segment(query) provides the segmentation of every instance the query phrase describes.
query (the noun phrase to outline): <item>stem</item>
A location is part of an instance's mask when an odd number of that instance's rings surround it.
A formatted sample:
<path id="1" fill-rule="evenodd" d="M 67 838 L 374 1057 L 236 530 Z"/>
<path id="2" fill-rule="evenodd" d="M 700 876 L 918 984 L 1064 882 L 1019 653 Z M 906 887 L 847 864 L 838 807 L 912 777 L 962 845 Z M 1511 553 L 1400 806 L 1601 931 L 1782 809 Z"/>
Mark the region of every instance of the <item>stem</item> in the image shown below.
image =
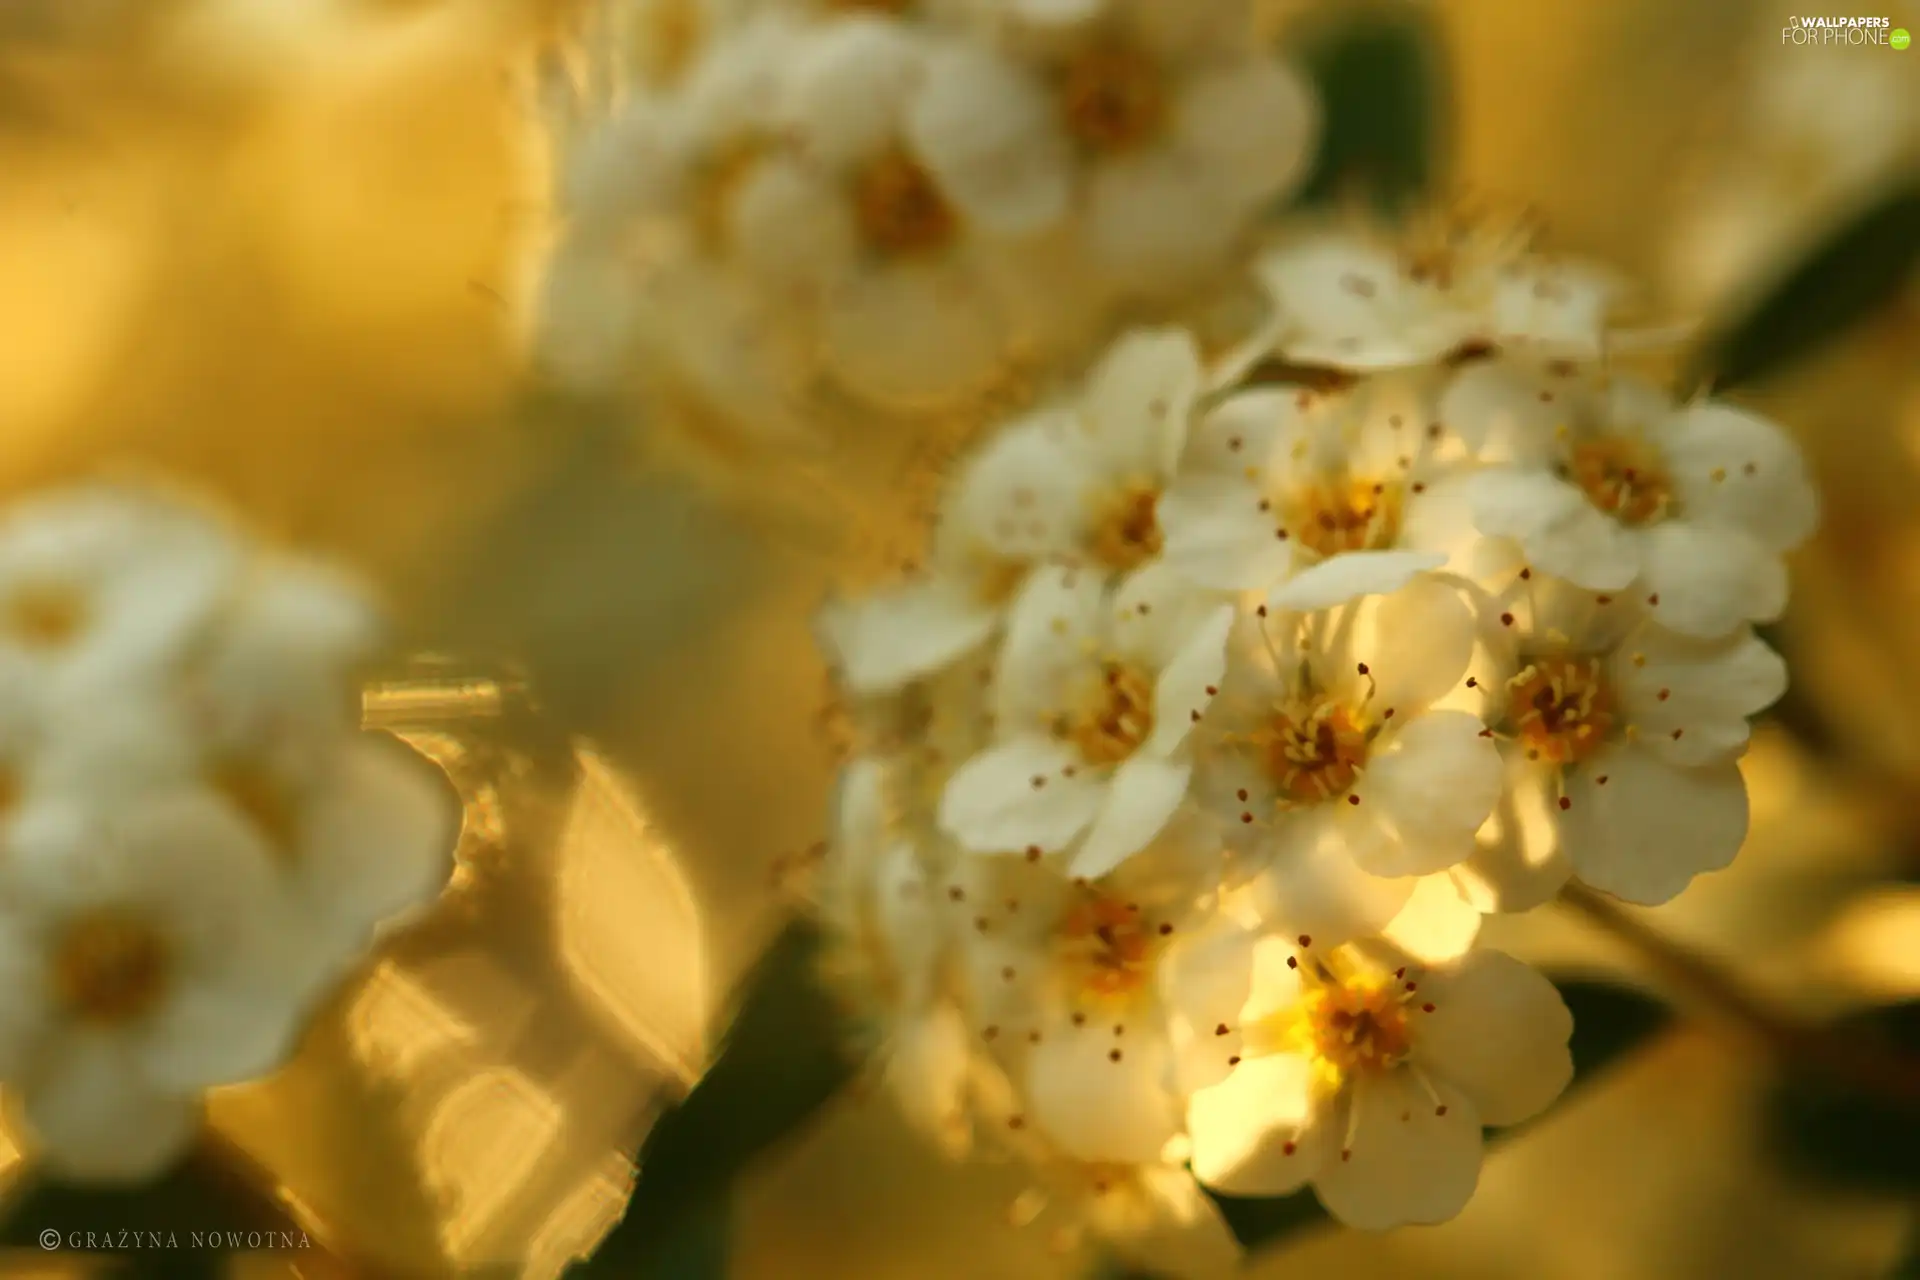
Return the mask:
<path id="1" fill-rule="evenodd" d="M 1575 882 L 1562 890 L 1561 901 L 1596 927 L 1628 946 L 1661 978 L 1738 1027 L 1779 1058 L 1890 1098 L 1920 1103 L 1920 1060 L 1848 1031 L 1806 1024 L 1775 1008 L 1750 991 L 1714 959 L 1666 936 L 1606 896 Z"/>

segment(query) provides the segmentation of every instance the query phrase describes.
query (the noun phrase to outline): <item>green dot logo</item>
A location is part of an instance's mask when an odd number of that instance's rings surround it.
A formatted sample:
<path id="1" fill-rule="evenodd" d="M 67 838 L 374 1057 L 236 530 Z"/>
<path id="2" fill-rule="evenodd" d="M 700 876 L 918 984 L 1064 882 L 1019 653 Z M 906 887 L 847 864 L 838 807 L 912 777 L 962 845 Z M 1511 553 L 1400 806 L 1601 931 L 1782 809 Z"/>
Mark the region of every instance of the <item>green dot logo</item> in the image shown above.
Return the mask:
<path id="1" fill-rule="evenodd" d="M 1907 30 L 1903 29 L 1895 29 L 1890 33 L 1889 42 L 1895 50 L 1906 50 L 1910 43 L 1910 36 Z"/>

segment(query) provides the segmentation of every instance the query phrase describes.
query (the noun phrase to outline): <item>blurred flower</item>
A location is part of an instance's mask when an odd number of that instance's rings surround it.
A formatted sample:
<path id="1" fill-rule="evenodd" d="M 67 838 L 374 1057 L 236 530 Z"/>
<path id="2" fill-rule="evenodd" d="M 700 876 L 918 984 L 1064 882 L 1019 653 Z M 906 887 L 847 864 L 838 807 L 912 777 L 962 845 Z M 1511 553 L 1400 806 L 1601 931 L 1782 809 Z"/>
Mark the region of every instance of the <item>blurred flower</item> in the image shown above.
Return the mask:
<path id="1" fill-rule="evenodd" d="M 11 815 L 0 856 L 9 940 L 21 978 L 9 988 L 17 1005 L 0 1030 L 0 1076 L 17 1089 L 51 1159 L 83 1176 L 138 1177 L 164 1164 L 192 1134 L 198 1090 L 258 1075 L 277 1064 L 314 1001 L 366 950 L 378 926 L 435 895 L 447 877 L 452 815 L 421 760 L 391 743 L 361 737 L 354 674 L 378 637 L 373 610 L 355 585 L 319 566 L 250 548 L 241 532 L 156 491 L 96 486 L 25 500 L 0 519 L 0 705 L 10 719 L 6 797 Z"/>

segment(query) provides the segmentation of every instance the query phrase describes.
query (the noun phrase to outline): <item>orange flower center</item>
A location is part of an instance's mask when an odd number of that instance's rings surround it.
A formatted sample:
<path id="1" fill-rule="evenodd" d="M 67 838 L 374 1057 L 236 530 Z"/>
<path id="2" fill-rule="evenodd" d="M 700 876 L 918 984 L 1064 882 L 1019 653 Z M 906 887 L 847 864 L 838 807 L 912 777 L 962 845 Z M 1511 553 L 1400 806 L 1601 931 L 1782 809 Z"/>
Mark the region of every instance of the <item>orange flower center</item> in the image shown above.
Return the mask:
<path id="1" fill-rule="evenodd" d="M 862 237 L 873 250 L 891 257 L 932 253 L 951 243 L 958 231 L 958 217 L 927 172 L 899 148 L 889 150 L 864 166 L 853 178 L 853 194 L 856 222 Z"/>
<path id="2" fill-rule="evenodd" d="M 1616 719 L 1615 703 L 1599 658 L 1548 657 L 1536 659 L 1508 681 L 1507 725 L 1526 748 L 1530 757 L 1559 765 L 1578 763 L 1592 755 L 1607 739 Z"/>
<path id="3" fill-rule="evenodd" d="M 1087 50 L 1069 64 L 1059 84 L 1059 107 L 1066 132 L 1090 151 L 1110 153 L 1132 149 L 1154 138 L 1167 119 L 1169 104 L 1161 73 L 1152 61 L 1128 49 L 1108 46 Z"/>
<path id="4" fill-rule="evenodd" d="M 1163 546 L 1163 534 L 1157 518 L 1158 485 L 1137 481 L 1105 495 L 1097 511 L 1090 538 L 1091 553 L 1102 565 L 1116 572 L 1130 571 L 1159 554 Z"/>
<path id="5" fill-rule="evenodd" d="M 1142 988 L 1151 977 L 1160 939 L 1155 928 L 1145 921 L 1138 907 L 1103 894 L 1090 893 L 1070 906 L 1058 924 L 1059 946 L 1075 988 L 1085 996 L 1116 997 L 1132 994 Z"/>
<path id="6" fill-rule="evenodd" d="M 1594 507 L 1627 525 L 1637 526 L 1656 523 L 1672 514 L 1674 497 L 1671 481 L 1655 448 L 1641 440 L 1607 435 L 1580 441 L 1574 446 L 1560 474 L 1579 486 Z"/>
<path id="7" fill-rule="evenodd" d="M 1391 545 L 1399 532 L 1403 491 L 1397 483 L 1351 480 L 1316 484 L 1297 492 L 1290 504 L 1289 534 L 1324 558 L 1348 551 L 1376 549 Z"/>
<path id="8" fill-rule="evenodd" d="M 1146 740 L 1154 728 L 1153 683 L 1145 673 L 1123 663 L 1109 662 L 1103 666 L 1101 679 L 1078 714 L 1066 718 L 1060 729 L 1073 742 L 1086 762 L 1096 766 L 1114 765 L 1130 757 Z"/>
<path id="9" fill-rule="evenodd" d="M 6 606 L 6 625 L 17 641 L 34 648 L 49 650 L 62 648 L 74 640 L 85 627 L 88 615 L 87 601 L 78 590 L 64 583 L 28 584 L 15 591 Z"/>
<path id="10" fill-rule="evenodd" d="M 104 912 L 80 919 L 68 927 L 55 947 L 52 970 L 56 1000 L 67 1013 L 79 1020 L 103 1025 L 130 1022 L 151 1010 L 163 996 L 172 962 L 166 942 L 148 923 L 120 913 Z"/>
<path id="11" fill-rule="evenodd" d="M 1354 709 L 1338 702 L 1323 701 L 1306 705 L 1279 708 L 1254 739 L 1270 778 L 1285 799 L 1302 804 L 1319 803 L 1348 793 L 1369 756 L 1370 739 L 1365 722 Z"/>

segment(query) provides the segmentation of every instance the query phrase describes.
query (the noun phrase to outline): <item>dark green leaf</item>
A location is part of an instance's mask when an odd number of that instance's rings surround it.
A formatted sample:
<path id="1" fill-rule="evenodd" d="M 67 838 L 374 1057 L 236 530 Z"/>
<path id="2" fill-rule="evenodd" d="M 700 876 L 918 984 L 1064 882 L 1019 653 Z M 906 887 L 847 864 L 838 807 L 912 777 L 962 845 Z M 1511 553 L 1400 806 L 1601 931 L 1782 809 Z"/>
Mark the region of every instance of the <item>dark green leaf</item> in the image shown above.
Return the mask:
<path id="1" fill-rule="evenodd" d="M 669 1275 L 656 1270 L 675 1250 L 698 1248 L 680 1239 L 688 1223 L 724 1215 L 724 1204 L 737 1177 L 755 1159 L 798 1129 L 851 1080 L 857 1067 L 846 1050 L 852 1028 L 816 976 L 822 937 L 811 923 L 795 922 L 774 942 L 747 980 L 733 1022 L 715 1061 L 688 1097 L 658 1120 L 639 1151 L 637 1181 L 625 1215 L 578 1275 Z"/>
<path id="2" fill-rule="evenodd" d="M 1920 1191 L 1920 1102 L 1910 1088 L 1904 1099 L 1817 1068 L 1785 1071 L 1774 1089 L 1767 1112 L 1773 1149 L 1792 1171 L 1825 1184 L 1854 1189 L 1911 1195 Z M 1920 1001 L 1882 1007 L 1844 1020 L 1832 1028 L 1832 1038 L 1878 1053 L 1904 1053 L 1920 1063 Z M 1920 1068 L 1909 1083 L 1920 1084 Z"/>
<path id="3" fill-rule="evenodd" d="M 1555 983 L 1574 1018 L 1575 1029 L 1570 1045 L 1575 1078 L 1569 1090 L 1591 1082 L 1611 1064 L 1644 1043 L 1672 1020 L 1672 1009 L 1652 997 L 1633 990 L 1584 979 L 1562 979 Z M 1238 1197 L 1209 1193 L 1235 1237 L 1249 1250 L 1272 1247 L 1298 1233 L 1332 1220 L 1309 1189 L 1279 1198 Z M 1489 1142 L 1498 1143 L 1520 1132 L 1525 1126 L 1489 1132 Z"/>
<path id="4" fill-rule="evenodd" d="M 233 1167 L 212 1150 L 201 1148 L 151 1183 L 125 1187 L 83 1186 L 35 1178 L 7 1208 L 0 1230 L 0 1247 L 92 1255 L 106 1266 L 106 1274 L 145 1277 L 196 1277 L 221 1275 L 232 1257 L 249 1251 L 244 1241 L 249 1236 L 270 1235 L 277 1243 L 286 1232 L 288 1245 L 300 1230 L 257 1188 L 244 1185 Z"/>
<path id="5" fill-rule="evenodd" d="M 1331 22 L 1303 38 L 1300 59 L 1318 91 L 1323 114 L 1323 132 L 1314 167 L 1297 198 L 1304 205 L 1313 206 L 1362 195 L 1384 212 L 1400 213 L 1418 204 L 1440 178 L 1449 108 L 1441 39 L 1436 23 L 1409 7 L 1389 13 L 1369 13 Z"/>
<path id="6" fill-rule="evenodd" d="M 1827 346 L 1856 324 L 1898 297 L 1910 284 L 1920 256 L 1920 182 L 1909 181 L 1890 192 L 1859 213 L 1805 259 L 1788 270 L 1742 315 L 1724 320 L 1710 331 L 1694 358 L 1692 383 L 1723 391 L 1778 372 Z"/>

